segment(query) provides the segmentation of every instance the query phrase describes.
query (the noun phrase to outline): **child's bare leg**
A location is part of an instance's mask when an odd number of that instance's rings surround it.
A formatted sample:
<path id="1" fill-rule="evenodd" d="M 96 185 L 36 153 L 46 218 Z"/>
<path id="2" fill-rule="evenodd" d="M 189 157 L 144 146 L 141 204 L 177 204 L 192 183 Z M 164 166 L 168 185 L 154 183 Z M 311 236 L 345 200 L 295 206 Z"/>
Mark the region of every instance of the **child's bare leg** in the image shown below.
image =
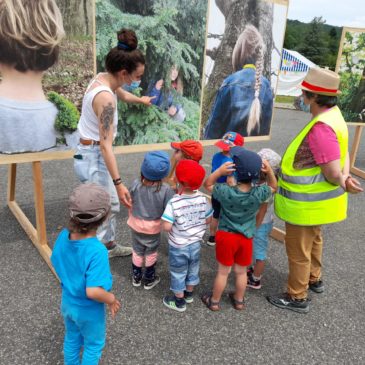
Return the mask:
<path id="1" fill-rule="evenodd" d="M 186 291 L 189 292 L 193 292 L 194 288 L 194 285 L 186 285 Z"/>
<path id="2" fill-rule="evenodd" d="M 253 275 L 257 278 L 261 277 L 262 273 L 263 275 L 265 264 L 265 260 L 256 260 L 256 262 L 254 266 L 254 270 Z"/>
<path id="3" fill-rule="evenodd" d="M 211 236 L 215 236 L 217 230 L 218 224 L 218 219 L 215 219 L 213 216 L 210 224 L 210 226 L 209 235 Z"/>
<path id="4" fill-rule="evenodd" d="M 233 268 L 234 269 L 235 277 L 235 291 L 234 298 L 238 301 L 243 301 L 247 283 L 247 267 L 242 266 L 235 264 Z"/>
<path id="5" fill-rule="evenodd" d="M 219 302 L 221 298 L 223 292 L 226 286 L 228 277 L 231 270 L 231 266 L 225 266 L 219 263 L 218 264 L 218 271 L 214 282 L 212 298 L 211 297 L 212 302 Z"/>

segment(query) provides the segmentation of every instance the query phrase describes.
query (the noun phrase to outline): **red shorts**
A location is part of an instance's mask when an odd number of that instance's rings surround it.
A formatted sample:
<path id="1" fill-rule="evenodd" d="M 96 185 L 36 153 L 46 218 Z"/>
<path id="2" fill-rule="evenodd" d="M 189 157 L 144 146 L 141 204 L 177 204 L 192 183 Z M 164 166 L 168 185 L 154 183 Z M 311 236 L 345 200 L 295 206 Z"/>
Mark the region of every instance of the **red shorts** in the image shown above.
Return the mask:
<path id="1" fill-rule="evenodd" d="M 253 247 L 252 238 L 246 238 L 243 234 L 237 233 L 233 233 L 220 230 L 216 232 L 215 242 L 216 240 L 216 258 L 219 263 L 225 266 L 233 266 L 233 264 L 237 264 L 241 266 L 248 266 L 251 264 L 252 260 Z"/>

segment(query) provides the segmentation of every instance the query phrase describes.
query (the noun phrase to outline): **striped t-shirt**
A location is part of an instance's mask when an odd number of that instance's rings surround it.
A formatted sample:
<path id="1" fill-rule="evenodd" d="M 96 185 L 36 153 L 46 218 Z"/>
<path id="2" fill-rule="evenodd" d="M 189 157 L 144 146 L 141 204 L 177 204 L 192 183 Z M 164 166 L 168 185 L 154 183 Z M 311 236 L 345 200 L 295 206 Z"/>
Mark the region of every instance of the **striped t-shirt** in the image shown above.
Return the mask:
<path id="1" fill-rule="evenodd" d="M 197 192 L 191 195 L 183 194 L 181 195 L 175 194 L 173 198 L 169 201 L 161 218 L 163 220 L 173 224 L 168 236 L 169 244 L 177 248 L 186 246 L 196 242 L 201 241 L 206 230 L 206 219 L 212 215 L 213 211 L 211 206 L 206 197 L 199 192 Z"/>

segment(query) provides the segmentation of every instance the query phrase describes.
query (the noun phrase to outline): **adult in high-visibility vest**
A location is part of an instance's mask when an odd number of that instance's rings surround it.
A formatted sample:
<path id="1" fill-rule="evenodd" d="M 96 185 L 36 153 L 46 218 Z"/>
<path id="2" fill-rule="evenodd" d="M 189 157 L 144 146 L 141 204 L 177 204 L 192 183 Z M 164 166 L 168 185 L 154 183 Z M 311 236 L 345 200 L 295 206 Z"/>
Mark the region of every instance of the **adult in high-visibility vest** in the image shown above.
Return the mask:
<path id="1" fill-rule="evenodd" d="M 309 106 L 313 118 L 294 139 L 287 148 L 282 160 L 277 193 L 275 197 L 275 211 L 278 217 L 285 221 L 286 229 L 285 245 L 288 258 L 289 270 L 287 292 L 279 296 L 271 296 L 267 298 L 270 303 L 280 308 L 292 310 L 301 313 L 307 313 L 309 309 L 309 302 L 307 298 L 307 288 L 316 293 L 323 293 L 324 285 L 321 279 L 322 253 L 323 242 L 321 231 L 321 225 L 337 222 L 346 219 L 347 211 L 347 193 L 357 193 L 363 190 L 358 181 L 349 175 L 348 134 L 347 126 L 339 109 L 336 105 L 340 79 L 335 72 L 319 68 L 311 68 L 301 85 L 303 92 L 304 104 Z"/>

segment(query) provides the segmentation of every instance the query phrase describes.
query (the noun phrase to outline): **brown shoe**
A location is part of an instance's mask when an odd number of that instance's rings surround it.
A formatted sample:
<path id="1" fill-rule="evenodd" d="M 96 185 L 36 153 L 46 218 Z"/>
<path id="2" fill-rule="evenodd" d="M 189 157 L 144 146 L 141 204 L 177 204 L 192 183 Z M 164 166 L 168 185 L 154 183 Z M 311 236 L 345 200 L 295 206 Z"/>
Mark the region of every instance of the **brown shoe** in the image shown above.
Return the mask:
<path id="1" fill-rule="evenodd" d="M 230 294 L 229 292 L 229 296 L 232 306 L 237 310 L 243 310 L 245 307 L 244 299 L 241 301 L 236 300 L 232 291 Z"/>

